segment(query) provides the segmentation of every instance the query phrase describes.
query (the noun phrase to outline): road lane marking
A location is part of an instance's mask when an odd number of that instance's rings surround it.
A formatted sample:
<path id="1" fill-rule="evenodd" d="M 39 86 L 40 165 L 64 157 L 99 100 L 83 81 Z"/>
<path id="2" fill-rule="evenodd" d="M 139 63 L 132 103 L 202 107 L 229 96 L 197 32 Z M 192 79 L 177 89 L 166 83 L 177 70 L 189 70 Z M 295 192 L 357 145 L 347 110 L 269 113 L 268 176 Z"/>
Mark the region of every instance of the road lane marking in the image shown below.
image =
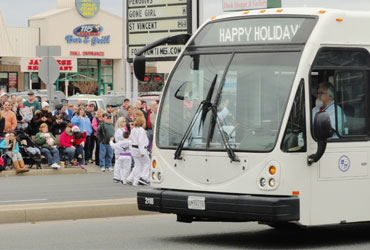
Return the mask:
<path id="1" fill-rule="evenodd" d="M 27 202 L 42 201 L 46 201 L 49 199 L 31 199 L 27 200 L 14 200 L 0 201 L 0 203 L 7 203 L 22 202 Z"/>

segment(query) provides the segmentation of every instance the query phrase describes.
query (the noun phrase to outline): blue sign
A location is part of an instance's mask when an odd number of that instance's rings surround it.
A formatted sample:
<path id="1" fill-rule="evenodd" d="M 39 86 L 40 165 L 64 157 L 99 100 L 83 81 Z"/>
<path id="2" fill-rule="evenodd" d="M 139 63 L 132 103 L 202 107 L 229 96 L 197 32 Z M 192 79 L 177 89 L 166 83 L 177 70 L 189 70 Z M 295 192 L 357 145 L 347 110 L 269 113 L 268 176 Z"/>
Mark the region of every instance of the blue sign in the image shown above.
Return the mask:
<path id="1" fill-rule="evenodd" d="M 338 165 L 339 169 L 343 172 L 347 172 L 349 170 L 350 166 L 350 160 L 348 156 L 344 155 L 339 158 Z"/>
<path id="2" fill-rule="evenodd" d="M 76 0 L 75 4 L 76 6 L 76 8 L 80 15 L 86 18 L 91 18 L 96 16 L 99 11 L 100 7 L 100 0 Z"/>
<path id="3" fill-rule="evenodd" d="M 101 32 L 102 34 L 103 28 L 101 25 L 91 24 L 87 24 L 76 27 L 73 31 L 74 35 L 83 37 L 90 36 L 99 36 Z"/>
<path id="4" fill-rule="evenodd" d="M 73 30 L 73 35 L 67 35 L 65 38 L 67 44 L 74 44 L 72 43 L 81 44 L 89 44 L 93 46 L 97 45 L 98 44 L 109 44 L 111 36 L 109 35 L 99 37 L 103 30 L 103 28 L 101 25 L 93 24 L 84 24 L 86 25 L 81 25 L 77 27 Z"/>

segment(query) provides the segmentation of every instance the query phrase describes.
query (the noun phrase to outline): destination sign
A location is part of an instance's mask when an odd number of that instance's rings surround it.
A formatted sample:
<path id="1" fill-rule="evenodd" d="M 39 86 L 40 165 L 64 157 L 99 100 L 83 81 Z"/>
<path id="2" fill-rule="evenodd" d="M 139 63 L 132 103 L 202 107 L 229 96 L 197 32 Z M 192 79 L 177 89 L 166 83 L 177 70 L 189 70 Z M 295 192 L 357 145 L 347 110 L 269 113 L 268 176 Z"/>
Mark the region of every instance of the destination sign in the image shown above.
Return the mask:
<path id="1" fill-rule="evenodd" d="M 147 19 L 160 18 L 181 17 L 183 17 L 187 15 L 187 9 L 186 5 L 178 5 L 174 6 L 167 6 L 161 7 L 145 8 L 129 9 L 128 12 L 128 17 L 130 21 L 133 20 Z"/>
<path id="2" fill-rule="evenodd" d="M 128 30 L 131 34 L 133 32 L 152 31 L 158 31 L 179 30 L 187 30 L 187 19 L 182 19 L 161 20 L 147 21 L 129 22 L 128 25 Z"/>
<path id="3" fill-rule="evenodd" d="M 249 19 L 235 20 L 223 22 L 210 23 L 197 37 L 195 40 L 195 45 L 235 45 L 269 43 L 281 43 L 304 42 L 307 40 L 310 33 L 316 21 L 315 19 L 293 18 L 259 18 L 257 19 Z M 308 26 L 311 29 L 307 29 Z"/>
<path id="4" fill-rule="evenodd" d="M 186 0 L 128 0 L 128 7 L 138 7 L 147 6 L 147 7 L 151 6 L 167 4 L 177 4 L 186 3 Z"/>

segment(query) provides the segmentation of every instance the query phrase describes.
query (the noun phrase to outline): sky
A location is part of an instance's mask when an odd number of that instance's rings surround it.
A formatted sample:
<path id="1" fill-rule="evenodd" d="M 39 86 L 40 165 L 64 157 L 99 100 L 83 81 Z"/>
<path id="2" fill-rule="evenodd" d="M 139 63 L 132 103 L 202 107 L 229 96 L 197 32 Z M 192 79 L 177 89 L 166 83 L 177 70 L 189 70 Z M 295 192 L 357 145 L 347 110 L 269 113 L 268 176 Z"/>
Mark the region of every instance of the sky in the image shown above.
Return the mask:
<path id="1" fill-rule="evenodd" d="M 27 23 L 28 17 L 56 8 L 57 0 L 0 0 L 0 10 L 3 16 L 6 25 L 12 27 L 26 27 L 28 22 Z M 354 10 L 365 10 L 370 11 L 370 0 L 282 0 L 283 7 L 315 7 L 330 8 Z M 126 0 L 100 0 L 101 4 L 101 9 L 103 9 L 119 16 L 122 16 L 123 1 L 128 1 Z M 221 6 L 222 0 L 200 0 L 207 6 L 205 9 L 204 18 L 208 18 L 217 15 L 221 14 L 222 10 Z"/>

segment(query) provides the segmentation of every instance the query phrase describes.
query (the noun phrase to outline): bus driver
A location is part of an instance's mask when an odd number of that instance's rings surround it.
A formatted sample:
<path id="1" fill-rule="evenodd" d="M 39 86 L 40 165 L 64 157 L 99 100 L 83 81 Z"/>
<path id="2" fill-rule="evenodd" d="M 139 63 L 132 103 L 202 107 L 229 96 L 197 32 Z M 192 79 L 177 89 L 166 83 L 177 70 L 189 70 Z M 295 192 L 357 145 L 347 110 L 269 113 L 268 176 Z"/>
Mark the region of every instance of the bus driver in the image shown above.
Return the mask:
<path id="1" fill-rule="evenodd" d="M 328 112 L 331 121 L 331 125 L 334 131 L 335 132 L 331 138 L 334 139 L 339 138 L 338 135 L 342 135 L 342 110 L 340 106 L 334 104 L 334 92 L 333 85 L 329 82 L 324 82 L 319 85 L 319 87 L 317 93 L 317 97 L 315 102 L 315 106 L 312 111 L 312 120 L 314 120 L 315 115 L 320 111 L 324 111 Z M 336 125 L 335 108 L 337 109 L 338 131 L 336 129 Z M 344 122 L 346 120 L 345 116 L 344 118 Z"/>

